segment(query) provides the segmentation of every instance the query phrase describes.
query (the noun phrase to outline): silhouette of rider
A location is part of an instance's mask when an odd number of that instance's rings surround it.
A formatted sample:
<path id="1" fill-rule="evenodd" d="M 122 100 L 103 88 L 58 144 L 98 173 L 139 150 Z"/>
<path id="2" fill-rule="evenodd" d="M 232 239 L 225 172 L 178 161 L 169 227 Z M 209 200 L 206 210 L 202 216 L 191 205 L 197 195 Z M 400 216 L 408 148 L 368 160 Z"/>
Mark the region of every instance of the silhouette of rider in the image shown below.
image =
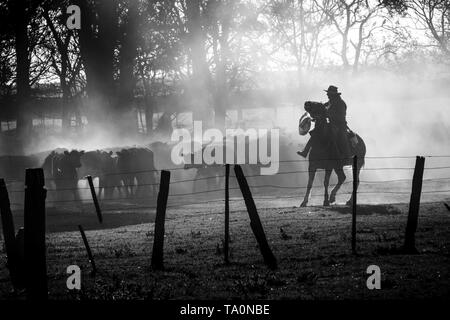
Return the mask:
<path id="1" fill-rule="evenodd" d="M 350 157 L 350 150 L 347 137 L 347 131 L 346 112 L 347 108 L 346 103 L 342 100 L 341 95 L 336 86 L 330 85 L 327 90 L 324 90 L 327 94 L 329 101 L 324 105 L 327 109 L 327 116 L 329 120 L 334 132 L 333 136 L 341 157 L 346 158 Z M 296 152 L 301 156 L 306 158 L 311 148 L 311 139 L 315 139 L 314 138 L 313 134 L 311 138 L 307 143 L 303 151 Z"/>

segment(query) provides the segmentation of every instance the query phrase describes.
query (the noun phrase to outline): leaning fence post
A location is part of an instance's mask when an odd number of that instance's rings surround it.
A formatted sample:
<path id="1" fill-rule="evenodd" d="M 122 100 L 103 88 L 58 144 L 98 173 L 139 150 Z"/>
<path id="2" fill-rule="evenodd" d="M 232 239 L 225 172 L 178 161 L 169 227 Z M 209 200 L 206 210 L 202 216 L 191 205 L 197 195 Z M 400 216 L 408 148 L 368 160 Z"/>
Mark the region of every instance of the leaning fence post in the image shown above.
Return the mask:
<path id="1" fill-rule="evenodd" d="M 405 235 L 405 241 L 403 249 L 407 253 L 417 253 L 417 250 L 415 246 L 415 233 L 417 229 L 418 222 L 418 218 L 422 185 L 425 158 L 423 157 L 417 156 L 413 178 L 411 195 L 409 209 L 408 217 Z"/>
<path id="2" fill-rule="evenodd" d="M 87 178 L 91 193 L 92 197 L 95 207 L 98 219 L 101 224 L 103 220 L 101 210 L 99 205 L 96 193 L 93 182 L 92 177 L 89 175 L 85 177 Z"/>
<path id="3" fill-rule="evenodd" d="M 157 200 L 157 208 L 155 222 L 154 241 L 153 245 L 152 258 L 151 264 L 153 269 L 159 270 L 163 269 L 163 255 L 164 233 L 165 216 L 168 196 L 169 192 L 170 178 L 170 171 L 163 170 L 161 173 L 160 183 L 160 187 Z"/>
<path id="4" fill-rule="evenodd" d="M 242 193 L 244 198 L 248 213 L 251 221 L 250 225 L 255 236 L 264 259 L 266 264 L 272 269 L 277 269 L 277 263 L 276 259 L 271 250 L 268 244 L 256 207 L 249 187 L 240 165 L 235 165 L 234 168 L 237 179 Z"/>
<path id="5" fill-rule="evenodd" d="M 358 178 L 359 178 L 357 172 L 357 158 L 356 154 L 353 158 L 353 165 L 352 169 L 353 173 L 353 181 L 352 202 L 352 253 L 356 255 L 356 225 L 357 203 L 357 198 Z"/>
<path id="6" fill-rule="evenodd" d="M 86 236 L 83 227 L 80 225 L 78 225 L 79 230 L 80 232 L 85 246 L 92 269 L 91 275 L 95 275 L 97 273 L 97 269 L 95 263 L 90 247 Z"/>
<path id="7" fill-rule="evenodd" d="M 225 225 L 224 246 L 224 255 L 225 263 L 229 263 L 229 183 L 230 165 L 226 163 L 225 168 L 225 220 Z"/>
<path id="8" fill-rule="evenodd" d="M 7 257 L 7 264 L 12 282 L 14 287 L 21 287 L 20 270 L 20 263 L 18 258 L 15 234 L 15 231 L 13 219 L 10 207 L 10 202 L 8 193 L 6 185 L 4 179 L 0 179 L 0 210 L 2 225 L 3 235 Z"/>
<path id="9" fill-rule="evenodd" d="M 45 206 L 46 190 L 44 187 L 44 175 L 42 167 L 35 169 L 26 169 L 25 188 L 24 226 L 24 242 L 25 264 L 25 273 L 27 298 L 34 300 L 42 300 L 48 298 L 47 278 L 46 257 L 45 230 L 46 226 L 45 219 Z"/>

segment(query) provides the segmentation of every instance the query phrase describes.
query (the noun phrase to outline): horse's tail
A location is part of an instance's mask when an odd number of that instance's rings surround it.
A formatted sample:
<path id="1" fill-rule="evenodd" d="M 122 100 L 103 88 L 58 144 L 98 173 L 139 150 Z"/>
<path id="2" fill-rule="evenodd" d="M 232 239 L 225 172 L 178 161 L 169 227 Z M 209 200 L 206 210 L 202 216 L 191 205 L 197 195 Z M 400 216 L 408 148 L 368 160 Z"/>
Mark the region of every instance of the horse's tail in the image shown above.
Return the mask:
<path id="1" fill-rule="evenodd" d="M 358 158 L 358 163 L 361 168 L 365 165 L 366 146 L 363 139 L 357 134 L 356 134 L 358 141 L 356 149 L 356 154 Z"/>

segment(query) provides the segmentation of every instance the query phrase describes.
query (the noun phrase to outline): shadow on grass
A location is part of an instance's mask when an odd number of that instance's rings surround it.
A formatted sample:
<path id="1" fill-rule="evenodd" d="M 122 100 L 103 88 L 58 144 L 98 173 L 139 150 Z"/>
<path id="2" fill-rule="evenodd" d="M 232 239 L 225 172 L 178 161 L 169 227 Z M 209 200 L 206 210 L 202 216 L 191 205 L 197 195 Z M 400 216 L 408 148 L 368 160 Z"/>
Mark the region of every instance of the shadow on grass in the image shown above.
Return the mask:
<path id="1" fill-rule="evenodd" d="M 152 223 L 155 219 L 155 209 L 124 207 L 117 209 L 108 208 L 107 210 L 102 210 L 103 223 L 99 223 L 94 205 L 83 204 L 82 208 L 80 207 L 50 207 L 46 208 L 46 232 L 49 233 L 73 231 L 78 231 L 78 225 L 82 225 L 85 231 L 92 230 L 99 230 L 115 228 L 131 225 L 135 225 L 145 223 Z M 15 227 L 16 229 L 24 225 L 23 216 L 23 211 L 14 211 L 13 214 Z"/>
<path id="2" fill-rule="evenodd" d="M 403 214 L 404 211 L 401 210 L 401 205 L 379 204 L 380 205 L 366 204 L 357 205 L 357 216 L 368 215 L 378 214 L 379 215 L 396 215 Z M 352 206 L 330 206 L 328 210 L 343 214 L 352 214 Z"/>

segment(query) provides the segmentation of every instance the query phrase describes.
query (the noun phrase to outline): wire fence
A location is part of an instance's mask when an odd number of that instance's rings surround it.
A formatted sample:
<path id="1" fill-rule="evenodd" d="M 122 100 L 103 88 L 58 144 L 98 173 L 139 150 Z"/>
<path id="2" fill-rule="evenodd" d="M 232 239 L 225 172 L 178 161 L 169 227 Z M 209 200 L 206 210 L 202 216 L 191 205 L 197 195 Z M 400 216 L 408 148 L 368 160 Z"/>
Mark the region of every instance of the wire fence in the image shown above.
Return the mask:
<path id="1" fill-rule="evenodd" d="M 225 169 L 222 164 L 211 167 L 199 167 L 194 178 L 181 178 L 170 181 L 170 185 L 191 191 L 173 192 L 169 193 L 168 209 L 184 209 L 190 206 L 197 206 L 199 210 L 191 210 L 187 213 L 183 210 L 172 219 L 166 221 L 167 241 L 175 247 L 185 245 L 187 236 L 197 247 L 196 251 L 204 249 L 214 250 L 223 235 L 223 219 L 224 189 L 221 185 L 225 177 Z M 294 223 L 305 225 L 304 234 L 300 237 L 302 241 L 308 241 L 309 237 L 317 237 L 321 234 L 342 233 L 348 232 L 352 215 L 346 214 L 341 215 L 327 214 L 320 216 L 313 214 L 298 215 L 287 213 L 283 215 L 280 211 L 292 208 L 280 202 L 290 199 L 300 201 L 306 188 L 306 180 L 290 185 L 259 180 L 263 178 L 273 180 L 278 176 L 304 174 L 310 171 L 299 168 L 295 170 L 281 171 L 270 177 L 250 171 L 246 176 L 255 202 L 261 201 L 264 205 L 258 207 L 263 224 L 268 227 L 266 234 L 269 239 L 289 239 L 292 235 L 289 226 Z M 412 173 L 411 178 L 372 180 L 365 178 L 361 179 L 357 195 L 407 196 L 411 195 L 410 185 Z M 147 189 L 143 196 L 116 196 L 98 198 L 103 209 L 113 210 L 121 206 L 126 210 L 145 210 L 152 211 L 157 209 L 155 198 Z M 424 186 L 423 195 L 436 194 L 444 197 L 449 193 L 450 165 L 425 166 L 425 172 L 442 170 L 438 177 L 423 179 Z M 256 243 L 251 235 L 246 214 L 229 220 L 234 241 L 239 242 L 241 247 L 254 247 Z M 381 237 L 380 232 L 399 232 L 404 227 L 404 223 L 390 228 L 372 220 L 361 223 L 361 233 L 373 234 L 372 238 L 366 241 L 379 241 L 377 237 Z M 160 184 L 154 175 L 152 180 L 145 183 L 105 185 L 102 189 L 115 189 L 148 187 L 157 191 Z M 47 199 L 46 203 L 52 206 L 81 205 L 91 204 L 92 197 L 76 199 Z M 72 192 L 89 191 L 91 187 L 68 187 L 58 188 L 47 186 L 48 195 L 56 195 L 60 192 Z M 245 211 L 239 186 L 229 186 L 231 204 L 241 203 L 241 207 L 236 210 Z M 412 171 L 415 167 L 401 166 L 393 167 L 363 167 L 361 172 L 368 171 Z M 109 173 L 101 176 L 154 173 L 162 170 L 151 170 Z M 351 196 L 352 191 L 344 188 L 354 183 L 350 178 L 342 184 L 344 189 L 339 195 Z M 366 157 L 366 159 L 413 159 L 417 157 Z M 207 189 L 195 191 L 195 184 L 200 181 L 206 182 Z M 446 163 L 450 163 L 450 157 L 446 155 L 433 155 L 426 158 L 449 159 Z M 23 204 L 19 202 L 12 202 L 13 210 L 23 210 Z M 278 211 L 274 216 L 274 211 L 264 212 L 270 202 Z M 284 160 L 279 163 L 301 163 L 309 160 Z M 25 190 L 11 189 L 8 193 L 21 195 Z M 185 167 L 169 168 L 169 171 L 185 172 Z M 8 180 L 7 187 L 14 187 L 18 181 Z M 324 188 L 322 182 L 311 187 L 315 190 Z M 47 214 L 51 218 L 61 216 L 57 211 Z M 197 230 L 197 224 L 203 226 L 201 236 Z M 50 255 L 48 262 L 59 260 L 53 258 L 56 253 Z M 312 194 L 311 197 L 323 198 L 323 194 Z M 310 227 L 315 236 L 311 235 L 305 230 Z M 323 206 L 308 206 L 320 210 Z M 135 232 L 139 234 L 147 234 L 140 230 Z M 97 249 L 100 250 L 101 246 L 97 240 Z M 364 185 L 373 189 L 364 190 Z M 208 180 L 215 180 L 208 186 Z M 52 182 L 56 179 L 45 179 Z M 236 180 L 232 174 L 231 180 Z M 197 197 L 202 195 L 206 198 Z"/>
<path id="2" fill-rule="evenodd" d="M 215 187 L 203 190 L 168 194 L 172 198 L 206 195 L 210 197 L 219 196 L 224 192 L 223 188 L 217 188 L 224 176 L 224 165 L 214 165 L 197 168 L 197 175 L 193 178 L 170 181 L 170 185 L 181 185 L 191 183 L 195 184 L 201 181 L 211 182 Z M 75 178 L 65 179 L 46 178 L 46 181 L 50 182 L 47 191 L 49 198 L 46 202 L 50 205 L 65 204 L 73 204 L 77 205 L 81 202 L 87 202 L 92 201 L 92 197 L 73 199 L 77 193 L 90 190 L 90 186 L 78 186 Z M 102 204 L 112 203 L 117 204 L 121 201 L 133 202 L 148 201 L 155 201 L 149 194 L 142 196 L 122 196 L 127 191 L 137 193 L 137 189 L 148 188 L 158 189 L 160 183 L 156 181 L 157 176 L 153 176 L 142 182 L 127 184 L 122 182 L 114 184 L 99 185 L 96 192 L 116 189 L 120 196 L 107 197 L 103 196 L 100 200 Z M 293 185 L 268 184 L 257 180 L 259 178 L 269 177 L 260 173 L 255 173 L 253 169 L 246 177 L 250 182 L 248 186 L 257 193 L 261 190 L 268 189 L 283 192 L 289 190 L 301 191 L 307 188 L 306 183 Z M 385 189 L 391 184 L 412 182 L 410 177 L 405 179 L 373 180 L 360 180 L 360 188 L 366 185 L 373 187 L 378 184 L 382 186 L 383 190 L 358 191 L 358 194 L 403 195 L 410 195 L 409 190 L 394 191 Z M 142 174 L 157 173 L 163 170 L 174 171 L 186 171 L 185 167 L 172 168 L 159 170 L 153 169 L 122 172 L 109 172 L 98 175 L 100 179 L 105 179 L 109 176 L 114 175 L 125 176 L 130 174 L 137 175 Z M 450 166 L 433 166 L 425 167 L 425 171 L 441 170 L 449 175 L 430 178 L 422 180 L 426 184 L 450 181 Z M 414 167 L 362 167 L 362 174 L 366 171 L 407 171 L 414 170 Z M 298 169 L 278 172 L 273 176 L 277 177 L 289 175 L 290 176 L 305 174 L 309 173 L 309 170 Z M 382 156 L 378 157 L 366 157 L 366 159 L 411 159 L 416 158 L 411 156 Z M 56 188 L 53 183 L 57 181 L 73 181 L 76 186 Z M 300 193 L 293 195 L 278 195 L 266 199 L 279 199 L 300 198 Z M 450 189 L 437 189 L 435 190 L 424 190 L 422 194 L 448 193 Z M 299 159 L 295 160 L 280 160 L 279 164 L 298 163 L 307 162 L 307 159 Z M 71 199 L 61 199 L 56 196 L 61 192 L 72 193 Z M 450 155 L 429 155 L 425 158 L 450 159 Z M 24 189 L 11 189 L 7 191 L 12 195 L 24 193 Z M 6 180 L 7 187 L 11 187 L 13 183 L 24 183 L 19 180 Z M 20 202 L 11 202 L 15 209 L 21 206 Z M 344 182 L 342 186 L 346 186 L 353 183 L 351 179 Z M 324 185 L 313 185 L 312 189 L 322 189 Z M 139 206 L 139 208 L 145 208 L 149 209 L 156 208 L 155 206 Z M 199 174 L 203 171 L 214 174 L 206 176 Z M 238 191 L 239 187 L 230 187 L 229 191 Z M 175 208 L 184 204 L 182 203 L 174 203 Z M 352 194 L 344 191 L 339 195 L 347 195 Z M 187 202 L 186 205 L 195 204 L 195 202 Z M 198 204 L 207 203 L 211 201 L 203 201 Z M 183 189 L 189 189 L 189 186 L 184 186 Z M 324 160 L 336 160 L 334 159 L 320 159 Z M 396 184 L 395 188 L 400 188 Z"/>

